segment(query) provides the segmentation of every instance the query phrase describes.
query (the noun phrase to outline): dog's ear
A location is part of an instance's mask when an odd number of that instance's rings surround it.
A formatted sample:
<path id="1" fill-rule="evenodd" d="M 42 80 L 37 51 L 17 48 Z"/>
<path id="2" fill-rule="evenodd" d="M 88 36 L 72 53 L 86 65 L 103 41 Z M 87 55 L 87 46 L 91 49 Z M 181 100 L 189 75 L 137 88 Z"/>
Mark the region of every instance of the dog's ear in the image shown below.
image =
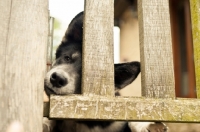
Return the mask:
<path id="1" fill-rule="evenodd" d="M 83 14 L 84 16 L 83 12 L 81 12 L 75 16 L 70 23 L 64 37 L 63 38 L 62 42 L 64 43 L 68 41 L 78 42 L 82 42 L 83 32 Z"/>
<path id="2" fill-rule="evenodd" d="M 114 65 L 115 75 L 115 88 L 117 89 L 121 89 L 133 82 L 137 77 L 140 72 L 140 62 L 131 62 L 127 63 L 123 63 L 117 64 Z"/>

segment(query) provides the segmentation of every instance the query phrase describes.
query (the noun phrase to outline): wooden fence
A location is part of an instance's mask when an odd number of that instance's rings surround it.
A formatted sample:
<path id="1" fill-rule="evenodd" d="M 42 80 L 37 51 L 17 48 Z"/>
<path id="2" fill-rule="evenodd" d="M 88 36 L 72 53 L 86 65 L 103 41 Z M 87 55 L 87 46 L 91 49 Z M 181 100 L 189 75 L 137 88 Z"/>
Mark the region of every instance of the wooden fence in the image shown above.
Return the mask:
<path id="1" fill-rule="evenodd" d="M 169 0 L 139 0 L 138 3 L 140 41 L 141 63 L 142 85 L 142 98 L 126 97 L 114 97 L 113 70 L 113 36 L 112 32 L 113 28 L 113 0 L 102 1 L 86 0 L 85 4 L 84 31 L 83 68 L 82 90 L 83 94 L 82 95 L 62 96 L 51 96 L 49 116 L 51 118 L 84 119 L 117 120 L 144 121 L 157 121 L 180 122 L 200 122 L 200 100 L 196 99 L 176 98 L 175 96 L 173 59 L 172 52 L 171 33 L 169 9 Z M 200 68 L 200 43 L 199 39 L 200 29 L 199 25 L 200 21 L 200 1 L 196 0 L 191 0 L 192 21 L 195 55 L 196 76 L 197 82 L 197 93 L 199 98 Z"/>
<path id="2" fill-rule="evenodd" d="M 0 61 L 1 59 L 0 68 L 0 132 L 5 132 L 9 125 L 16 122 L 20 125 L 25 132 L 41 132 L 42 130 L 43 99 L 44 80 L 46 65 L 46 47 L 48 35 L 48 0 L 36 0 L 32 1 L 22 0 L 0 0 L 0 39 L 1 37 L 0 46 Z"/>
<path id="3" fill-rule="evenodd" d="M 113 60 L 113 10 L 114 0 L 108 0 L 100 1 L 94 0 L 85 0 L 84 34 L 83 65 L 82 95 L 62 96 L 51 96 L 49 118 L 55 118 L 109 120 L 153 121 L 186 122 L 200 122 L 200 99 L 181 99 L 175 98 L 174 81 L 173 64 L 168 0 L 139 0 L 138 3 L 139 16 L 140 36 L 142 80 L 142 91 L 143 97 L 139 98 L 118 97 L 114 97 Z M 0 22 L 1 40 L 0 57 L 1 61 L 0 66 L 0 131 L 6 131 L 8 125 L 15 121 L 20 122 L 25 132 L 38 132 L 42 131 L 42 114 L 43 80 L 46 67 L 46 46 L 48 35 L 48 4 L 47 0 L 38 0 L 32 1 L 20 0 L 16 1 L 8 0 L 0 1 Z M 193 38 L 194 48 L 196 76 L 197 92 L 198 98 L 200 97 L 200 25 L 200 0 L 190 0 L 192 17 Z"/>

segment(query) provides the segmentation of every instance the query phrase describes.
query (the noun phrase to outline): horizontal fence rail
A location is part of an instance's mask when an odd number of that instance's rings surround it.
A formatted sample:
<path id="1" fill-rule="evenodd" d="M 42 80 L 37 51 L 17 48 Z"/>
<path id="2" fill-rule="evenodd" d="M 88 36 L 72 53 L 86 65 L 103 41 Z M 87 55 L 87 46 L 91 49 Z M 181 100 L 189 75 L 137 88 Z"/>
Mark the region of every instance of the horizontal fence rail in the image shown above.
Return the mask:
<path id="1" fill-rule="evenodd" d="M 99 97 L 94 98 L 94 97 L 86 97 L 75 95 L 77 96 L 52 96 L 51 98 L 49 116 L 47 110 L 44 115 L 53 118 L 59 118 L 89 120 L 93 119 L 98 120 L 118 120 L 141 121 L 156 121 L 177 122 L 200 122 L 200 110 L 199 112 L 200 104 L 200 100 L 196 99 L 157 99 L 151 98 L 117 97 L 113 98 Z M 48 107 L 49 104 L 47 102 L 46 105 Z"/>

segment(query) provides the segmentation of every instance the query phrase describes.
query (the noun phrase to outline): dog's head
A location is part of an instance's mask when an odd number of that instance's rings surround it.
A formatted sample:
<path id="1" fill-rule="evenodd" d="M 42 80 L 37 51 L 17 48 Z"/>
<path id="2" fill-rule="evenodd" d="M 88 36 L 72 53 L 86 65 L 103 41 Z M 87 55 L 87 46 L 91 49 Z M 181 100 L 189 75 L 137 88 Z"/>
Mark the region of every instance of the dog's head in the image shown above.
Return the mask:
<path id="1" fill-rule="evenodd" d="M 56 59 L 51 70 L 48 72 L 45 78 L 45 90 L 47 94 L 47 95 L 54 94 L 64 95 L 71 94 L 80 94 L 81 92 L 81 84 L 82 62 L 82 48 L 83 26 L 83 12 L 81 12 L 72 20 L 63 38 L 61 43 L 58 48 L 56 52 Z M 131 62 L 127 63 L 115 64 L 114 69 L 115 67 L 115 85 L 116 91 L 126 86 L 135 80 L 135 79 L 140 72 L 140 63 L 138 62 Z"/>

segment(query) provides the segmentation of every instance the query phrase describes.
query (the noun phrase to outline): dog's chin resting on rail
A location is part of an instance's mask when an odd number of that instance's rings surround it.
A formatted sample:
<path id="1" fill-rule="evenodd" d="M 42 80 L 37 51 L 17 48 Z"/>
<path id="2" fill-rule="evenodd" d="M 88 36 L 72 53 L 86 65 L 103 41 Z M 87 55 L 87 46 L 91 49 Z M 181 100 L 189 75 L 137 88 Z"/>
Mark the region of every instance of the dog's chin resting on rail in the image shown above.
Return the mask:
<path id="1" fill-rule="evenodd" d="M 47 95 L 53 94 L 58 95 L 81 94 L 81 83 L 82 61 L 82 52 L 83 18 L 83 12 L 81 12 L 72 20 L 56 52 L 56 59 L 51 70 L 47 74 L 44 80 L 45 84 L 44 88 Z M 43 118 L 43 132 L 167 132 L 167 127 L 163 123 L 145 122 L 137 122 L 115 121 L 86 121 L 64 120 L 65 119 L 59 120 L 50 120 L 47 118 Z M 140 72 L 140 63 L 135 61 L 135 62 L 122 63 L 118 64 L 114 64 L 114 73 L 115 87 L 115 91 L 116 97 L 120 95 L 118 91 L 133 82 L 137 77 Z"/>

